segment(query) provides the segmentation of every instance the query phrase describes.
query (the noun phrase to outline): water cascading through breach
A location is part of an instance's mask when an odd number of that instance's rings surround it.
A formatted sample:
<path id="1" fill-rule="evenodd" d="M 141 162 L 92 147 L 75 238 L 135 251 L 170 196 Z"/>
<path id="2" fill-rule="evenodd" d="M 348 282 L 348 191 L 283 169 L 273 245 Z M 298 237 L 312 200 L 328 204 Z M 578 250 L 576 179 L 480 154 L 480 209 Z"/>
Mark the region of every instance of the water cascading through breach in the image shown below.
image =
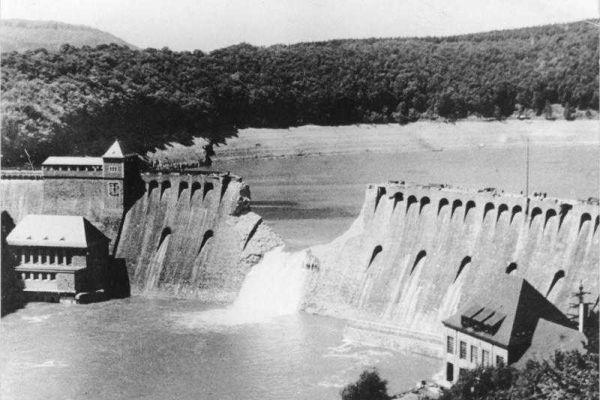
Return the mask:
<path id="1" fill-rule="evenodd" d="M 196 326 L 219 325 L 235 325 L 265 322 L 275 317 L 292 314 L 300 310 L 304 299 L 305 285 L 309 272 L 309 259 L 306 250 L 292 253 L 285 252 L 281 246 L 263 255 L 264 257 L 247 275 L 237 298 L 230 307 L 223 309 L 216 309 L 197 313 L 181 322 L 190 327 Z"/>

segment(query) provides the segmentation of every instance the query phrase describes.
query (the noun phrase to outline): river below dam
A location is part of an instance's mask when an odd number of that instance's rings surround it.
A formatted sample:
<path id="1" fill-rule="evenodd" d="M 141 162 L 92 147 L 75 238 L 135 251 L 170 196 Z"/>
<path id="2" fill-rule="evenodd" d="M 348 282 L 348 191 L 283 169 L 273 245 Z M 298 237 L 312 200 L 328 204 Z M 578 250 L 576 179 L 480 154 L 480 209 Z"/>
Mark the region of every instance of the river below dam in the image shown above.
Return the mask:
<path id="1" fill-rule="evenodd" d="M 344 340 L 344 323 L 339 320 L 299 313 L 281 316 L 259 323 L 221 324 L 213 306 L 192 301 L 134 298 L 87 305 L 73 305 L 30 303 L 26 308 L 2 318 L 2 383 L 0 393 L 2 399 L 41 399 L 48 400 L 87 399 L 92 400 L 107 399 L 220 399 L 339 399 L 339 391 L 343 386 L 356 379 L 363 369 L 376 365 L 383 376 L 389 380 L 391 393 L 412 387 L 418 379 L 430 376 L 440 368 L 439 362 L 430 358 L 378 348 L 355 346 Z"/>

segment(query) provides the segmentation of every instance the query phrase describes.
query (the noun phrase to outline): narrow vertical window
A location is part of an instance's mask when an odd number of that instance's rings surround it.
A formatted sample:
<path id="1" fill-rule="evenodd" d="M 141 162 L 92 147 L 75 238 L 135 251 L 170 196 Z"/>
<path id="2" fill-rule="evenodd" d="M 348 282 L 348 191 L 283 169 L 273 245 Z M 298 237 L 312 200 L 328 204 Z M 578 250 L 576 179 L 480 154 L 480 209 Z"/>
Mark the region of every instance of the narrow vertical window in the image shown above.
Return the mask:
<path id="1" fill-rule="evenodd" d="M 467 359 L 467 345 L 464 341 L 460 341 L 460 350 L 459 355 L 460 359 Z"/>
<path id="2" fill-rule="evenodd" d="M 450 354 L 454 354 L 454 338 L 451 336 L 447 336 L 447 353 Z"/>
<path id="3" fill-rule="evenodd" d="M 471 363 L 477 364 L 478 360 L 478 348 L 475 346 L 471 345 Z"/>
<path id="4" fill-rule="evenodd" d="M 504 365 L 504 358 L 500 356 L 497 355 L 496 358 L 496 363 L 497 367 L 499 365 Z"/>
<path id="5" fill-rule="evenodd" d="M 485 366 L 489 366 L 489 351 L 483 350 L 482 351 L 482 365 Z"/>

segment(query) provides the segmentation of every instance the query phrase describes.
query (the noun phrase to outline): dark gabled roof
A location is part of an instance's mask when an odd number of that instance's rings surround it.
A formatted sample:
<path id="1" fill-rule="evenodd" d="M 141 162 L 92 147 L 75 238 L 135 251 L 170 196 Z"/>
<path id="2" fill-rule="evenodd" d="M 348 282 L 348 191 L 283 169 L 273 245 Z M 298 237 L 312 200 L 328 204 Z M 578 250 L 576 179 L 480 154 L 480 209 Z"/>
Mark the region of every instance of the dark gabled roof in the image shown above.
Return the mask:
<path id="1" fill-rule="evenodd" d="M 525 367 L 528 360 L 535 360 L 540 361 L 549 359 L 558 351 L 566 352 L 575 350 L 583 353 L 586 351 L 584 345 L 587 344 L 587 339 L 584 334 L 574 329 L 543 319 L 539 319 L 533 337 L 530 347 L 526 351 L 516 364 L 516 368 Z"/>
<path id="2" fill-rule="evenodd" d="M 486 293 L 480 293 L 478 297 L 473 298 L 467 307 L 443 321 L 444 325 L 506 348 L 511 345 L 522 345 L 530 342 L 538 320 L 542 318 L 563 326 L 569 326 L 568 318 L 543 296 L 530 284 L 526 280 L 512 276 L 499 273 L 494 279 L 495 284 L 493 297 Z"/>

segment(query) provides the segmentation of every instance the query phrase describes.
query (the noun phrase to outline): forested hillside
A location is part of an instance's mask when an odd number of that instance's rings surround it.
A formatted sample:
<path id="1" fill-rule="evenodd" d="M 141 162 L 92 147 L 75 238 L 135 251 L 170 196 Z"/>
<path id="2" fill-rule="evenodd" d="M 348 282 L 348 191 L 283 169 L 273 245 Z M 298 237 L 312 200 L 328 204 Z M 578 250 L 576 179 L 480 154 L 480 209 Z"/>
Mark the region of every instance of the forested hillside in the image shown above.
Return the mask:
<path id="1" fill-rule="evenodd" d="M 210 52 L 174 52 L 167 49 L 134 50 L 114 45 L 77 48 L 66 45 L 56 52 L 42 50 L 2 54 L 2 148 L 4 165 L 24 164 L 28 153 L 36 164 L 50 154 L 98 154 L 117 136 L 134 150 L 142 152 L 172 141 L 189 143 L 194 136 L 208 137 L 215 141 L 223 140 L 241 127 L 285 127 L 306 124 L 338 125 L 365 122 L 408 122 L 423 118 L 457 119 L 473 115 L 489 118 L 504 118 L 519 109 L 528 109 L 540 115 L 550 102 L 584 110 L 598 108 L 598 30 L 588 22 L 572 23 L 442 38 L 345 40 L 260 47 L 242 44 Z"/>
<path id="2" fill-rule="evenodd" d="M 84 46 L 94 46 L 113 43 L 124 46 L 133 47 L 121 39 L 106 32 L 86 26 L 69 24 L 60 22 L 50 21 L 39 21 L 12 19 L 0 20 L 0 49 L 4 52 L 33 50 L 41 48 L 45 48 L 48 50 L 59 50 L 60 46 L 64 44 L 70 44 L 77 47 Z"/>

